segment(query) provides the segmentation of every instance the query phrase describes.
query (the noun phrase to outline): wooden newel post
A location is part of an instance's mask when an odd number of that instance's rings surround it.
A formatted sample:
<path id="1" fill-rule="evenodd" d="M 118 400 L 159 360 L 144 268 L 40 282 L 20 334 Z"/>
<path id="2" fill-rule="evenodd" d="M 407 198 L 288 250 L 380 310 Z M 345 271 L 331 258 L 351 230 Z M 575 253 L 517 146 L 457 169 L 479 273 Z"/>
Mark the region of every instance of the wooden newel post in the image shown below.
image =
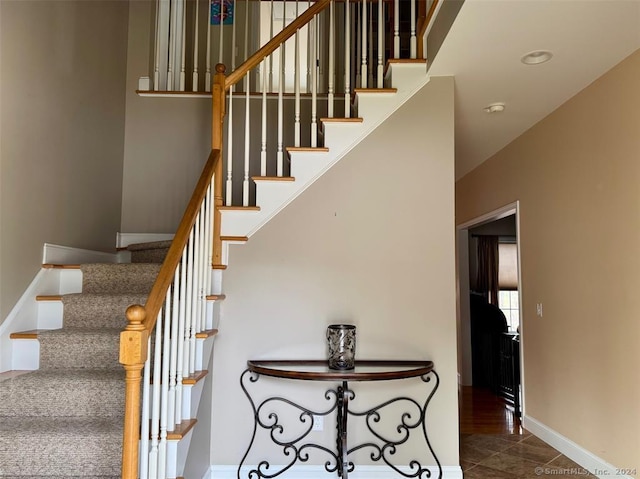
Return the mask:
<path id="1" fill-rule="evenodd" d="M 126 312 L 128 324 L 120 336 L 120 345 L 119 360 L 125 370 L 125 411 L 123 441 L 122 468 L 122 479 L 138 479 L 138 454 L 140 434 L 140 407 L 141 373 L 146 359 L 149 334 L 144 325 L 146 314 L 144 307 L 139 305 L 131 305 Z"/>
<path id="2" fill-rule="evenodd" d="M 216 150 L 220 150 L 220 158 L 216 165 L 214 173 L 214 216 L 213 259 L 213 265 L 220 265 L 222 261 L 221 252 L 222 252 L 221 229 L 221 214 L 219 209 L 223 204 L 223 194 L 222 190 L 223 180 L 222 164 L 223 136 L 223 121 L 225 114 L 225 101 L 226 97 L 225 76 L 226 67 L 222 64 L 217 64 L 212 89 L 212 149 Z"/>

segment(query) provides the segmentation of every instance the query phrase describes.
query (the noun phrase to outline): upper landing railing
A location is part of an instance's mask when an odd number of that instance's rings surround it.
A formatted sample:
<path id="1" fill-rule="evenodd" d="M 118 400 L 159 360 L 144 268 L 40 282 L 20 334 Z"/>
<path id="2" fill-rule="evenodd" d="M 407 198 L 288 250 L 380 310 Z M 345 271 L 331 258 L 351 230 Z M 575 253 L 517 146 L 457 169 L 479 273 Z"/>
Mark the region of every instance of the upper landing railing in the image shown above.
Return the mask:
<path id="1" fill-rule="evenodd" d="M 316 2 L 300 0 L 158 0 L 155 10 L 155 30 L 150 75 L 140 79 L 139 90 L 144 91 L 169 92 L 210 92 L 213 74 L 212 65 L 225 64 L 230 72 L 235 72 L 236 66 L 245 61 L 307 9 Z M 301 47 L 296 60 L 294 53 L 293 39 L 287 42 L 285 49 L 284 72 L 285 92 L 293 93 L 295 72 L 294 63 L 298 60 L 301 70 L 302 90 L 311 93 L 310 77 L 313 64 L 318 68 L 318 92 L 327 93 L 333 87 L 334 93 L 346 93 L 349 87 L 380 87 L 383 67 L 388 59 L 424 59 L 424 37 L 430 21 L 439 5 L 438 0 L 334 0 L 330 9 L 319 16 L 315 32 L 310 24 L 302 26 L 298 35 Z M 277 53 L 272 60 L 262 66 L 250 77 L 249 90 L 260 91 L 262 68 L 266 69 L 267 92 L 277 92 L 279 80 L 279 59 Z M 310 40 L 315 36 L 322 46 L 312 56 Z M 236 92 L 248 87 L 244 84 L 237 87 Z M 344 68 L 349 64 L 349 79 Z"/>
<path id="2" fill-rule="evenodd" d="M 152 75 L 141 80 L 141 89 L 150 94 L 206 93 L 212 89 L 211 63 L 230 65 L 230 73 L 225 84 L 228 119 L 225 125 L 224 174 L 224 206 L 255 206 L 255 178 L 287 178 L 286 147 L 322 147 L 319 128 L 321 118 L 353 117 L 352 96 L 357 88 L 385 88 L 385 67 L 388 59 L 420 60 L 424 57 L 426 33 L 440 4 L 437 0 L 331 0 L 327 8 L 317 11 L 313 8 L 318 2 L 301 1 L 213 0 L 209 2 L 176 0 L 169 2 L 161 0 L 155 12 L 156 25 L 153 70 Z M 290 35 L 286 41 L 281 41 L 286 28 Z M 309 10 L 320 12 L 315 15 L 305 15 Z"/>

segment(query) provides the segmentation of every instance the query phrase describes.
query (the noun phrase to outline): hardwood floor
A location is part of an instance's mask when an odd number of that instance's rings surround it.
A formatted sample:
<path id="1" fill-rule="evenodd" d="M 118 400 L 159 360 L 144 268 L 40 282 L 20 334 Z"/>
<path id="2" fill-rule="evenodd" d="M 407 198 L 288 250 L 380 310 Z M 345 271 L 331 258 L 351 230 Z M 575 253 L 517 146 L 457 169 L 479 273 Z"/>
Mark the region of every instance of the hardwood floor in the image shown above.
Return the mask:
<path id="1" fill-rule="evenodd" d="M 486 389 L 467 387 L 459 387 L 460 438 L 460 461 L 465 479 L 517 479 L 522 478 L 531 479 L 554 475 L 564 478 L 596 478 L 586 470 L 523 428 L 520 419 L 516 416 L 512 407 Z"/>
<path id="2" fill-rule="evenodd" d="M 508 405 L 505 401 L 493 394 L 490 390 L 483 388 L 476 388 L 468 386 L 459 386 L 459 395 L 460 434 L 522 434 L 523 430 L 520 419 L 516 416 L 513 407 Z"/>

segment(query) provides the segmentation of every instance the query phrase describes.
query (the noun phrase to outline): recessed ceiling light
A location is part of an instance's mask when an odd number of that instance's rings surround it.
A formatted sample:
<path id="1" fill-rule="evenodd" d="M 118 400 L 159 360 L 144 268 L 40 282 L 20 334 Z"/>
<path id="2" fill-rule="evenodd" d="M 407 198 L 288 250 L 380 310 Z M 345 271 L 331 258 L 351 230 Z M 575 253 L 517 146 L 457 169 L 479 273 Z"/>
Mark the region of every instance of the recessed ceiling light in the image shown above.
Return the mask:
<path id="1" fill-rule="evenodd" d="M 550 60 L 553 56 L 552 52 L 544 50 L 537 50 L 526 54 L 521 58 L 521 62 L 527 65 L 535 65 L 539 64 L 544 63 Z"/>
<path id="2" fill-rule="evenodd" d="M 493 113 L 500 113 L 504 111 L 505 109 L 505 104 L 503 103 L 493 103 L 484 108 L 483 111 L 490 114 Z"/>

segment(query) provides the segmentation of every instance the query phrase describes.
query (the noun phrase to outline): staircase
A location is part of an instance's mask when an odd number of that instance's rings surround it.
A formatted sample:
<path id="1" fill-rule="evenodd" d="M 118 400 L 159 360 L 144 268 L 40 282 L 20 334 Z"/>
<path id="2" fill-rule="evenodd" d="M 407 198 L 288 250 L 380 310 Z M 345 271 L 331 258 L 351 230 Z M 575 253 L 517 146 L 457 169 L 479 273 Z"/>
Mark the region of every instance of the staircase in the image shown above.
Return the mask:
<path id="1" fill-rule="evenodd" d="M 47 321 L 47 329 L 13 333 L 12 339 L 21 344 L 13 353 L 39 358 L 28 367 L 37 371 L 13 374 L 0 382 L 0 478 L 53 477 L 179 477 L 183 474 L 203 382 L 220 314 L 218 303 L 224 299 L 222 281 L 230 243 L 247 241 L 250 237 L 379 126 L 428 82 L 425 59 L 391 59 L 377 69 L 376 88 L 360 78 L 359 87 L 350 89 L 348 79 L 339 100 L 343 116 L 333 115 L 335 90 L 328 93 L 322 118 L 312 106 L 310 141 L 302 140 L 297 132 L 291 147 L 284 146 L 282 118 L 278 120 L 277 163 L 266 161 L 266 82 L 262 81 L 262 108 L 249 112 L 250 92 L 245 90 L 247 123 L 251 115 L 262 116 L 262 149 L 257 155 L 248 155 L 249 131 L 245 129 L 245 151 L 232 153 L 230 145 L 238 144 L 230 125 L 223 128 L 224 116 L 232 114 L 234 89 L 246 78 L 246 86 L 267 72 L 254 69 L 292 37 L 329 7 L 333 10 L 333 1 L 319 0 L 228 76 L 221 64 L 212 79 L 213 113 L 212 151 L 173 241 L 130 245 L 131 264 L 47 265 L 82 277 L 82 286 L 74 293 L 37 298 L 41 303 L 56 304 L 63 313 L 62 320 Z M 243 174 L 233 176 L 233 165 L 239 156 L 244 156 Z M 278 112 L 281 116 L 284 91 L 280 87 Z M 316 102 L 317 92 L 311 86 L 310 101 Z M 296 89 L 296 109 L 300 108 L 300 89 Z M 277 175 L 269 176 L 266 170 L 277 169 Z M 221 153 L 229 154 L 226 167 Z M 301 117 L 296 115 L 296 132 Z M 347 65 L 345 78 L 351 77 Z"/>
<path id="2" fill-rule="evenodd" d="M 131 263 L 66 265 L 43 265 L 48 269 L 59 269 L 61 274 L 82 275 L 81 292 L 59 295 L 38 296 L 37 300 L 42 305 L 39 322 L 44 327 L 60 321 L 62 327 L 57 329 L 42 329 L 13 333 L 10 337 L 17 343 L 15 354 L 20 355 L 21 349 L 39 348 L 39 369 L 32 371 L 15 371 L 0 380 L 0 478 L 71 477 L 121 478 L 124 404 L 124 373 L 118 360 L 120 334 L 126 322 L 123 312 L 130 304 L 145 304 L 170 245 L 169 241 L 130 245 Z M 166 472 L 169 477 L 177 477 L 178 462 L 177 453 L 180 442 L 188 448 L 189 432 L 196 422 L 194 418 L 202 382 L 208 372 L 201 367 L 207 363 L 216 330 L 204 330 L 197 335 L 198 349 L 197 368 L 183 378 L 185 420 L 167 436 L 168 448 L 174 450 Z M 62 317 L 53 319 L 51 309 L 60 309 Z M 28 362 L 17 366 L 29 368 Z M 222 299 L 213 296 L 209 301 Z"/>

